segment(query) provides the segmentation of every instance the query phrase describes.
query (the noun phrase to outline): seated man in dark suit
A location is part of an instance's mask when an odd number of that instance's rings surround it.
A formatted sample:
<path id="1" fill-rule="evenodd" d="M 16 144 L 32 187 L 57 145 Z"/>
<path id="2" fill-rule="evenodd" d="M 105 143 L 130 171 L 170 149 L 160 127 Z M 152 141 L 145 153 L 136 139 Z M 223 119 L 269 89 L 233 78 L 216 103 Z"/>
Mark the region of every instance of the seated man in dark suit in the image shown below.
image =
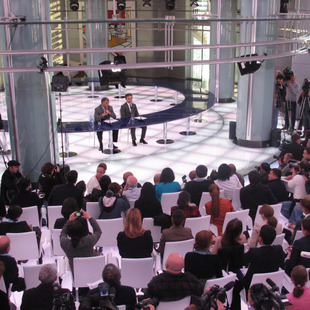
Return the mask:
<path id="1" fill-rule="evenodd" d="M 273 169 L 271 169 L 269 174 L 268 177 L 268 182 L 266 183 L 268 187 L 269 187 L 276 198 L 278 202 L 281 202 L 289 200 L 288 199 L 288 192 L 287 192 L 284 184 L 281 180 L 281 172 L 279 169 L 275 168 Z"/>
<path id="2" fill-rule="evenodd" d="M 78 174 L 76 170 L 71 170 L 66 174 L 67 184 L 63 184 L 54 186 L 49 196 L 48 203 L 48 205 L 62 205 L 65 199 L 69 197 L 75 198 L 77 202 L 80 209 L 84 208 L 83 207 L 83 194 L 81 190 L 75 186 L 76 182 L 77 182 Z"/>
<path id="3" fill-rule="evenodd" d="M 294 159 L 299 161 L 302 160 L 304 150 L 301 144 L 300 134 L 294 133 L 291 137 L 291 143 L 289 144 L 285 144 L 283 147 L 283 149 L 280 156 L 282 157 L 283 156 L 287 153 L 291 153 L 292 154 Z"/>

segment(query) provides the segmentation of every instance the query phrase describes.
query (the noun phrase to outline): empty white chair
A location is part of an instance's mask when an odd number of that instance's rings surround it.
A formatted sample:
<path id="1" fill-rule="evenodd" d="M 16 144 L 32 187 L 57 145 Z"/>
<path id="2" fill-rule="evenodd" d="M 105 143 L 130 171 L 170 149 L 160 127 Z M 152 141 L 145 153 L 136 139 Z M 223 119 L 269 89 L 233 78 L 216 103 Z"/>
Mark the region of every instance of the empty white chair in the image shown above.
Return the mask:
<path id="1" fill-rule="evenodd" d="M 116 246 L 117 244 L 117 236 L 120 231 L 123 231 L 123 218 L 115 218 L 117 219 L 97 220 L 98 225 L 99 225 L 102 232 L 101 236 L 96 245 L 99 246 Z"/>
<path id="2" fill-rule="evenodd" d="M 203 192 L 201 196 L 201 199 L 199 204 L 199 208 L 200 214 L 203 216 L 208 214 L 206 214 L 205 205 L 206 203 L 212 200 L 211 195 L 210 197 L 210 192 Z M 224 194 L 224 190 L 220 190 L 220 197 L 225 198 Z"/>
<path id="3" fill-rule="evenodd" d="M 105 264 L 105 256 L 99 256 L 76 258 L 73 259 L 74 279 L 74 286 L 76 289 L 76 300 L 78 300 L 78 287 L 87 287 L 89 283 L 93 283 L 102 279 L 102 272 L 104 268 Z"/>
<path id="4" fill-rule="evenodd" d="M 252 279 L 250 287 L 254 284 L 262 283 L 268 287 L 270 287 L 268 283 L 265 281 L 269 278 L 278 286 L 281 291 L 282 284 L 284 280 L 285 271 L 283 270 L 281 270 L 279 271 L 267 273 L 262 273 L 254 274 Z"/>
<path id="5" fill-rule="evenodd" d="M 21 260 L 38 259 L 39 257 L 39 252 L 36 234 L 34 231 L 30 231 L 32 232 L 14 233 L 7 233 L 7 236 L 11 241 L 10 249 L 9 254 L 13 257 L 18 261 Z"/>
<path id="6" fill-rule="evenodd" d="M 281 245 L 282 247 L 284 239 L 285 235 L 283 232 L 282 234 L 276 235 L 275 239 L 272 244 L 273 245 Z"/>
<path id="7" fill-rule="evenodd" d="M 229 221 L 236 218 L 240 220 L 242 222 L 243 226 L 243 231 L 247 230 L 246 229 L 247 220 L 249 212 L 249 209 L 245 209 L 247 210 L 241 210 L 233 212 L 227 212 L 225 216 L 224 222 L 223 223 L 223 227 L 222 231 L 224 232 Z"/>
<path id="8" fill-rule="evenodd" d="M 281 212 L 282 204 L 280 203 L 281 204 L 276 204 L 270 205 L 274 210 L 274 217 L 276 217 L 279 221 L 279 219 L 281 216 Z M 254 223 L 259 222 L 263 222 L 263 220 L 260 214 L 259 215 L 259 211 L 262 206 L 263 205 L 259 205 L 257 209 L 257 210 Z"/>
<path id="9" fill-rule="evenodd" d="M 236 278 L 236 274 L 234 273 L 230 273 L 230 274 L 225 276 L 221 278 L 211 279 L 206 281 L 205 287 L 204 290 L 205 290 L 209 287 L 211 287 L 216 284 L 220 286 L 220 287 L 224 287 L 227 284 L 231 282 L 235 282 Z M 231 306 L 233 289 L 229 289 L 231 290 L 227 291 L 227 301 L 230 306 Z"/>
<path id="10" fill-rule="evenodd" d="M 48 206 L 47 209 L 48 221 L 48 225 L 49 229 L 53 229 L 56 219 L 61 218 L 63 217 L 61 213 L 62 206 L 60 205 L 56 205 L 58 206 Z"/>
<path id="11" fill-rule="evenodd" d="M 156 309 L 157 310 L 168 310 L 166 309 L 173 310 L 179 310 L 184 309 L 189 306 L 191 298 L 191 296 L 188 296 L 180 300 L 176 301 L 165 302 L 163 301 L 159 302 L 159 304 Z"/>
<path id="12" fill-rule="evenodd" d="M 101 211 L 99 205 L 99 203 L 97 202 L 87 202 L 86 205 L 86 210 L 94 219 L 98 219 L 100 215 Z"/>
<path id="13" fill-rule="evenodd" d="M 302 230 L 297 230 L 294 238 L 294 242 L 297 240 L 302 239 L 300 238 L 304 237 L 304 233 L 303 235 Z"/>
<path id="14" fill-rule="evenodd" d="M 146 288 L 148 284 L 154 275 L 153 257 L 147 258 L 127 259 L 123 258 L 121 260 L 121 279 L 122 285 L 126 285 L 135 288 Z"/>
<path id="15" fill-rule="evenodd" d="M 60 234 L 62 230 L 60 229 L 52 229 L 52 236 L 53 252 L 54 256 L 66 256 L 66 254 L 65 253 L 61 247 L 60 242 Z"/>
<path id="16" fill-rule="evenodd" d="M 163 213 L 170 215 L 171 215 L 171 207 L 172 207 L 177 205 L 177 202 L 180 192 L 177 192 L 173 193 L 163 193 L 161 198 L 161 202 Z"/>
<path id="17" fill-rule="evenodd" d="M 36 206 L 32 206 L 30 207 L 26 207 L 22 208 L 23 213 L 22 214 L 19 219 L 21 221 L 26 221 L 28 225 L 32 225 L 32 227 L 38 227 L 40 226 L 39 219 L 38 207 Z"/>
<path id="18" fill-rule="evenodd" d="M 209 230 L 210 228 L 210 224 L 211 216 L 209 215 L 207 216 L 196 217 L 190 218 L 186 218 L 185 225 L 185 227 L 191 228 L 192 232 L 192 234 L 194 237 L 197 233 L 198 232 L 202 230 Z"/>
<path id="19" fill-rule="evenodd" d="M 232 204 L 235 211 L 239 210 L 241 208 L 240 193 L 240 189 L 236 189 L 230 190 L 226 189 L 225 188 L 224 193 L 225 198 L 230 199 Z"/>
<path id="20" fill-rule="evenodd" d="M 174 253 L 178 253 L 184 258 L 187 252 L 191 252 L 193 249 L 194 243 L 194 239 L 190 239 L 188 240 L 172 242 L 166 242 L 165 245 L 163 259 L 163 268 L 165 271 L 165 263 L 170 254 Z"/>
<path id="21" fill-rule="evenodd" d="M 152 218 L 143 218 L 143 222 L 142 225 L 144 229 L 152 231 L 151 232 L 152 238 L 154 243 L 157 242 L 159 242 L 161 237 L 161 226 L 155 226 L 154 223 L 154 219 Z"/>

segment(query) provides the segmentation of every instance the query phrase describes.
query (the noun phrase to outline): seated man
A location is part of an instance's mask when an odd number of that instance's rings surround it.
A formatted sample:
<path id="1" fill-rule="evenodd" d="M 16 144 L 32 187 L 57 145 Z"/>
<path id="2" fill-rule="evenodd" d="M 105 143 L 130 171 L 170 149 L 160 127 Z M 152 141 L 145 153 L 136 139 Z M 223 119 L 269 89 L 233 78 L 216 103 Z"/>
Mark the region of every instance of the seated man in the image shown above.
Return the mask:
<path id="1" fill-rule="evenodd" d="M 188 272 L 183 273 L 182 270 L 184 267 L 184 259 L 180 254 L 176 253 L 169 254 L 169 256 L 165 264 L 166 268 L 166 271 L 154 277 L 148 284 L 148 286 L 144 296 L 145 299 L 150 298 L 150 304 L 157 306 L 160 301 L 174 301 L 179 300 L 188 296 L 200 296 L 203 292 L 204 286 L 195 276 Z"/>
<path id="2" fill-rule="evenodd" d="M 288 192 L 287 192 L 284 184 L 281 180 L 281 172 L 279 169 L 275 168 L 273 169 L 271 169 L 268 176 L 268 182 L 266 183 L 268 187 L 269 187 L 276 198 L 278 202 L 281 202 L 289 200 L 288 199 Z"/>
<path id="3" fill-rule="evenodd" d="M 120 278 L 121 280 L 121 274 L 119 269 L 115 265 L 111 264 L 107 264 L 104 268 L 102 272 L 102 278 L 105 283 L 100 283 L 96 289 L 91 290 L 85 298 L 81 302 L 79 310 L 90 309 L 93 307 L 98 307 L 101 301 L 109 303 L 109 302 L 113 305 L 126 305 L 126 310 L 135 310 L 136 296 L 135 290 L 131 287 L 121 285 Z M 107 298 L 102 298 L 102 291 L 106 290 Z"/>
<path id="4" fill-rule="evenodd" d="M 138 185 L 138 181 L 137 178 L 132 175 L 126 179 L 126 185 L 123 192 L 123 195 L 127 197 L 127 199 L 136 200 L 140 197 L 141 190 L 141 186 L 139 189 Z"/>
<path id="5" fill-rule="evenodd" d="M 184 226 L 186 218 L 184 214 L 184 210 L 178 209 L 173 212 L 171 219 L 173 224 L 173 226 L 171 227 L 163 230 L 162 233 L 158 250 L 158 251 L 163 257 L 166 242 L 181 241 L 190 239 L 194 239 L 190 228 L 185 228 Z"/>
<path id="6" fill-rule="evenodd" d="M 51 310 L 55 308 L 53 308 L 55 292 L 54 283 L 57 279 L 57 271 L 55 267 L 51 264 L 47 264 L 42 266 L 39 273 L 39 279 L 42 283 L 38 286 L 25 291 L 22 299 L 21 310 Z M 69 290 L 65 289 L 60 289 L 59 295 L 68 294 L 68 300 L 65 309 L 71 310 L 75 309 L 73 298 Z"/>
<path id="7" fill-rule="evenodd" d="M 289 153 L 286 153 L 284 156 L 279 158 L 278 161 L 279 165 L 278 168 L 281 172 L 282 177 L 283 176 L 287 176 L 291 174 L 292 168 L 290 166 L 290 161 L 293 160 L 293 154 Z"/>
<path id="8" fill-rule="evenodd" d="M 285 144 L 281 153 L 281 156 L 283 156 L 287 153 L 291 153 L 293 155 L 293 159 L 301 161 L 303 156 L 303 151 L 304 151 L 302 146 L 301 143 L 300 135 L 296 133 L 293 133 L 291 137 L 291 143 L 289 144 Z"/>

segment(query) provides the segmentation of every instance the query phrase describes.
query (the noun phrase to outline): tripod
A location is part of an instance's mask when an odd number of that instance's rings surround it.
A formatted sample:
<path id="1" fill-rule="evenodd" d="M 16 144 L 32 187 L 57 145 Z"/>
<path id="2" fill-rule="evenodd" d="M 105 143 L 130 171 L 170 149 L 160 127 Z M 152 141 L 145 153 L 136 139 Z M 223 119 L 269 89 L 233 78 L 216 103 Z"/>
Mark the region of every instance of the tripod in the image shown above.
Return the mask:
<path id="1" fill-rule="evenodd" d="M 310 99 L 308 95 L 308 90 L 307 92 L 303 92 L 301 95 L 302 97 L 300 105 L 301 105 L 300 111 L 298 117 L 299 119 L 303 119 L 304 125 L 304 131 L 310 128 Z"/>
<path id="2" fill-rule="evenodd" d="M 60 116 L 57 123 L 58 127 L 60 126 L 61 138 L 61 152 L 60 156 L 62 157 L 62 162 L 63 172 L 64 174 L 65 163 L 64 159 L 66 155 L 65 156 L 64 149 L 63 132 L 62 114 L 62 107 L 61 94 L 59 91 L 59 100 L 60 112 Z"/>

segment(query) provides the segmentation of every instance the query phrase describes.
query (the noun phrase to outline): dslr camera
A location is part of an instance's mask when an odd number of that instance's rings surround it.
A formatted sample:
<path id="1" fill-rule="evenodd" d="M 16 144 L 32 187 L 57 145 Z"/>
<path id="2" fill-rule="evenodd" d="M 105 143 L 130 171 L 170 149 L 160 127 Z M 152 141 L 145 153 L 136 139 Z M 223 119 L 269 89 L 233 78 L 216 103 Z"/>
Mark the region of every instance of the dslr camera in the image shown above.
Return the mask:
<path id="1" fill-rule="evenodd" d="M 292 76 L 294 76 L 294 72 L 289 68 L 291 67 L 288 67 L 284 69 L 283 72 L 284 80 L 285 82 L 289 81 Z"/>
<path id="2" fill-rule="evenodd" d="M 159 299 L 155 297 L 151 298 L 147 300 L 143 300 L 138 303 L 135 305 L 135 309 L 137 309 L 142 310 L 140 309 L 146 310 L 151 309 L 147 306 L 150 305 L 152 305 L 156 307 L 158 305 L 159 301 Z"/>

